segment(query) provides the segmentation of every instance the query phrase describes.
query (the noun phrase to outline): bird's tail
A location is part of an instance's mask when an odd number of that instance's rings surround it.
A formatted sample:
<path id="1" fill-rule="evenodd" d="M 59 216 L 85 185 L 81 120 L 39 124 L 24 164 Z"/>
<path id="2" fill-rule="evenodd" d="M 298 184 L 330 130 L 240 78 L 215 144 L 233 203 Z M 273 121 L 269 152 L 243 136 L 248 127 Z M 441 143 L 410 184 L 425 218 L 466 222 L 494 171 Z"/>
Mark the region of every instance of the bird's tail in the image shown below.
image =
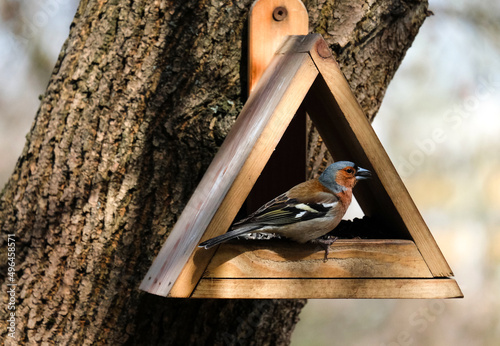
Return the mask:
<path id="1" fill-rule="evenodd" d="M 204 247 L 202 248 L 208 249 L 214 246 L 235 238 L 244 234 L 249 233 L 253 230 L 254 230 L 261 227 L 259 226 L 253 225 L 250 225 L 235 229 L 219 236 L 213 238 L 203 242 L 199 244 L 199 247 Z"/>

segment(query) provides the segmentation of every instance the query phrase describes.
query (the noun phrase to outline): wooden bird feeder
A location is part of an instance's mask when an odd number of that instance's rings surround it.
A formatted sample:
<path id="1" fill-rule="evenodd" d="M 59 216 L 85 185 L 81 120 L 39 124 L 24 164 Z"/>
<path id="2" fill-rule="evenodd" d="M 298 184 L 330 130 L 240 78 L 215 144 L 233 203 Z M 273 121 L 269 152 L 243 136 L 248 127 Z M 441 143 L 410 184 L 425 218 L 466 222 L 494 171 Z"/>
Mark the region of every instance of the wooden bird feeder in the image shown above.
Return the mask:
<path id="1" fill-rule="evenodd" d="M 139 288 L 154 294 L 171 297 L 216 298 L 457 298 L 463 296 L 450 268 L 390 160 L 358 103 L 323 38 L 317 34 L 306 35 L 308 31 L 307 11 L 299 0 L 259 0 L 254 3 L 250 17 L 249 77 L 251 94 L 234 125 L 185 208 Z M 335 160 L 350 160 L 374 172 L 374 178 L 355 187 L 354 194 L 366 216 L 382 220 L 390 239 L 340 239 L 333 244 L 327 262 L 323 261 L 324 251 L 315 245 L 299 244 L 284 240 L 236 240 L 207 250 L 196 246 L 201 242 L 226 232 L 232 223 L 295 115 L 306 111 Z M 305 142 L 298 141 L 300 148 L 305 148 Z M 305 158 L 301 169 L 305 173 Z"/>

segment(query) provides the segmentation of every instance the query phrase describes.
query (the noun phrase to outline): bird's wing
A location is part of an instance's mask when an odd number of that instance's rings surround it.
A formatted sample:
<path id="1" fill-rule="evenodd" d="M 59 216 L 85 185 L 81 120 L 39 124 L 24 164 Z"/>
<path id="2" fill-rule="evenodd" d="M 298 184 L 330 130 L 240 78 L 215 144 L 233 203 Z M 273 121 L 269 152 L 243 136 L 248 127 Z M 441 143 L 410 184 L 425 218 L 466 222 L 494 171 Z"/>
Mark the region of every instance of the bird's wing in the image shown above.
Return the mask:
<path id="1" fill-rule="evenodd" d="M 281 195 L 264 205 L 248 217 L 234 224 L 233 230 L 245 226 L 253 225 L 268 226 L 279 226 L 309 220 L 316 218 L 324 217 L 331 209 L 336 207 L 339 202 L 337 198 L 330 193 L 326 197 L 323 192 L 318 192 L 318 197 L 312 199 L 319 202 L 313 202 L 310 197 L 308 202 L 302 202 L 295 198 L 290 198 L 287 193 Z"/>

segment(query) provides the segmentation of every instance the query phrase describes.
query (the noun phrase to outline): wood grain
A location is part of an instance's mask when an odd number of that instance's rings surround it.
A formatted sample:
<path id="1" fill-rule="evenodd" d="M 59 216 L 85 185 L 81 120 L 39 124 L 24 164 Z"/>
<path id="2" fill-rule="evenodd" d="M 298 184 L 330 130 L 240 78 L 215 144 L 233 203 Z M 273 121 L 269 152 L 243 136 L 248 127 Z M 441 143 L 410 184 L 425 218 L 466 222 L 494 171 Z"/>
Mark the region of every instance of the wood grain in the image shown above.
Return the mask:
<path id="1" fill-rule="evenodd" d="M 249 16 L 249 53 L 248 57 L 249 75 L 249 93 L 251 93 L 283 41 L 288 35 L 306 35 L 308 32 L 308 15 L 307 10 L 300 0 L 259 0 L 254 2 L 251 8 Z M 286 14 L 283 20 L 278 20 L 273 17 L 273 12 L 279 7 L 283 8 Z"/>
<path id="2" fill-rule="evenodd" d="M 414 243 L 408 240 L 377 240 L 353 239 L 351 240 L 338 240 L 331 247 L 328 261 L 324 262 L 324 251 L 318 245 L 310 244 L 299 244 L 284 240 L 239 240 L 221 245 L 207 268 L 203 278 L 337 278 L 346 277 L 355 278 L 378 277 L 429 277 L 433 277 Z"/>
<path id="3" fill-rule="evenodd" d="M 208 278 L 201 280 L 192 297 L 197 298 L 264 299 L 297 299 L 314 298 L 329 299 L 336 298 L 349 299 L 372 298 L 382 299 L 399 298 L 424 298 L 431 299 L 454 298 L 461 298 L 463 295 L 455 280 L 448 278 L 418 279 L 297 279 L 212 279 Z"/>

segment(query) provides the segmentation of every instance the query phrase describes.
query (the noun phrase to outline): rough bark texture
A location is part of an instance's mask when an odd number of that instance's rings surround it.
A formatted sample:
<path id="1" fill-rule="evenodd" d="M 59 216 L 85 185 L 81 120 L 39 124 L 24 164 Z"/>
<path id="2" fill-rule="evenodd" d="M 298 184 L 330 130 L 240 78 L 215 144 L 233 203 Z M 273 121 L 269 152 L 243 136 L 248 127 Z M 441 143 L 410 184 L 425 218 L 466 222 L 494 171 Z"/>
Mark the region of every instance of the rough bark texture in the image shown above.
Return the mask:
<path id="1" fill-rule="evenodd" d="M 16 335 L 19 344 L 170 344 L 174 345 L 207 344 L 281 345 L 288 343 L 304 301 L 213 300 L 185 300 L 161 298 L 138 291 L 140 282 L 243 105 L 246 86 L 246 20 L 251 1 L 112 1 L 82 0 L 36 116 L 23 152 L 9 181 L 2 192 L 0 201 L 1 249 L 1 276 L 6 272 L 6 234 L 15 234 L 17 282 Z M 376 114 L 387 86 L 427 14 L 427 2 L 391 0 L 368 1 L 358 0 L 303 1 L 310 12 L 311 30 L 323 34 L 333 50 L 360 103 L 370 119 Z M 309 138 L 312 173 L 324 162 L 321 141 L 312 131 Z M 16 344 L 6 333 L 6 318 L 1 318 L 0 329 L 7 344 Z M 1 291 L 7 292 L 6 280 Z"/>

